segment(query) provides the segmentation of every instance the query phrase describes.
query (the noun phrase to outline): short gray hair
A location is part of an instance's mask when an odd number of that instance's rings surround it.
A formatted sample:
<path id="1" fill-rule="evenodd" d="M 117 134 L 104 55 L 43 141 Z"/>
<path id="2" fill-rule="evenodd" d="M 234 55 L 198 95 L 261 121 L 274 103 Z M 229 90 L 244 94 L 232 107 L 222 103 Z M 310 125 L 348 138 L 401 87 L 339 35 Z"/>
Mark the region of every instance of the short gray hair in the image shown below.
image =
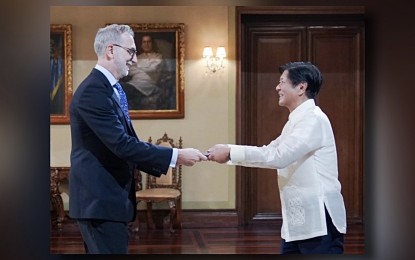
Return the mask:
<path id="1" fill-rule="evenodd" d="M 119 40 L 122 34 L 126 32 L 130 34 L 133 38 L 134 37 L 134 33 L 130 26 L 126 25 L 111 24 L 105 27 L 99 29 L 96 35 L 94 45 L 94 50 L 98 57 L 102 57 L 105 53 L 105 49 L 109 44 L 114 43 L 119 44 Z"/>

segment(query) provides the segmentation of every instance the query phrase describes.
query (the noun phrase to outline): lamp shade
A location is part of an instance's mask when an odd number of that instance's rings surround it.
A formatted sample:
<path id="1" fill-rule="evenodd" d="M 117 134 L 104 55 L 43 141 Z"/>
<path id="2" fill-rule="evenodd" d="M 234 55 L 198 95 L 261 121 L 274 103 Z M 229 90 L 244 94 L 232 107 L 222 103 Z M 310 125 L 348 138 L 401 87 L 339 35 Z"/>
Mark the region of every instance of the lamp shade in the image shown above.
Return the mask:
<path id="1" fill-rule="evenodd" d="M 209 57 L 213 56 L 213 52 L 211 47 L 205 47 L 203 51 L 203 58 Z"/>
<path id="2" fill-rule="evenodd" d="M 226 57 L 226 53 L 225 48 L 221 46 L 222 47 L 218 47 L 216 53 L 216 57 L 220 58 L 224 58 Z"/>

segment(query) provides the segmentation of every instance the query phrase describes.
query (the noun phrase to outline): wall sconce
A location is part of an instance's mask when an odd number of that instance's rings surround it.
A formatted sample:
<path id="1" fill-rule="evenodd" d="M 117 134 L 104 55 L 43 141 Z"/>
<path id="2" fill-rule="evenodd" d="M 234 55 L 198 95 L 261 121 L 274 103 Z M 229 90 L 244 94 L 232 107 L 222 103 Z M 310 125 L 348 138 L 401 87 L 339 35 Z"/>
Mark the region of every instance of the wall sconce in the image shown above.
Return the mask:
<path id="1" fill-rule="evenodd" d="M 213 56 L 213 52 L 211 47 L 205 47 L 203 51 L 203 57 L 205 60 L 207 69 L 214 73 L 224 68 L 224 66 L 223 61 L 226 56 L 226 52 L 224 47 L 218 47 L 216 51 L 216 56 Z"/>

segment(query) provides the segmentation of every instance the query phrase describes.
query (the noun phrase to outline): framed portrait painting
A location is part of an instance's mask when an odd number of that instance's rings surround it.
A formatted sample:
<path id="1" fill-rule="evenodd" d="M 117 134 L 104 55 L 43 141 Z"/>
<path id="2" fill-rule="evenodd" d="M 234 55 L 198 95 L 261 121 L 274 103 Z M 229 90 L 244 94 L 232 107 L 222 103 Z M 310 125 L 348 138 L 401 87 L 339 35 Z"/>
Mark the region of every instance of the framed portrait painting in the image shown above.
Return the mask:
<path id="1" fill-rule="evenodd" d="M 50 86 L 50 120 L 51 124 L 69 124 L 69 105 L 72 95 L 72 38 L 71 40 L 72 30 L 71 25 L 67 24 L 50 24 L 50 73 L 51 77 Z"/>
<path id="2" fill-rule="evenodd" d="M 119 80 L 126 94 L 128 99 L 130 117 L 133 119 L 157 119 L 184 118 L 184 54 L 185 50 L 184 43 L 184 23 L 168 23 L 152 24 L 147 23 L 145 24 L 127 24 L 133 29 L 137 53 L 137 63 L 130 67 L 129 75 Z"/>

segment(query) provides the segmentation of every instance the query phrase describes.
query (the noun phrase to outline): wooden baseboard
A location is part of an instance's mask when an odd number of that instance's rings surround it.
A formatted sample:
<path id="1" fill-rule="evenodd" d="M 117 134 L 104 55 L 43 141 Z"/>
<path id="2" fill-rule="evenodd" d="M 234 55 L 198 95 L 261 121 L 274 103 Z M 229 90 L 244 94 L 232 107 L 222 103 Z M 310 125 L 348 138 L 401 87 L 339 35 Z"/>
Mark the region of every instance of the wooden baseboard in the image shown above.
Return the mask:
<path id="1" fill-rule="evenodd" d="M 182 228 L 214 228 L 238 227 L 238 218 L 236 210 L 183 210 L 182 213 Z M 153 210 L 153 218 L 156 226 L 161 227 L 164 219 L 168 215 L 169 211 L 167 210 Z M 144 224 L 145 226 L 146 218 L 146 213 L 143 209 L 138 211 L 138 216 L 140 220 L 140 226 Z"/>
<path id="2" fill-rule="evenodd" d="M 236 210 L 203 210 L 198 211 L 183 211 L 183 228 L 208 228 L 217 227 L 221 228 L 230 227 L 238 227 L 238 218 Z"/>

